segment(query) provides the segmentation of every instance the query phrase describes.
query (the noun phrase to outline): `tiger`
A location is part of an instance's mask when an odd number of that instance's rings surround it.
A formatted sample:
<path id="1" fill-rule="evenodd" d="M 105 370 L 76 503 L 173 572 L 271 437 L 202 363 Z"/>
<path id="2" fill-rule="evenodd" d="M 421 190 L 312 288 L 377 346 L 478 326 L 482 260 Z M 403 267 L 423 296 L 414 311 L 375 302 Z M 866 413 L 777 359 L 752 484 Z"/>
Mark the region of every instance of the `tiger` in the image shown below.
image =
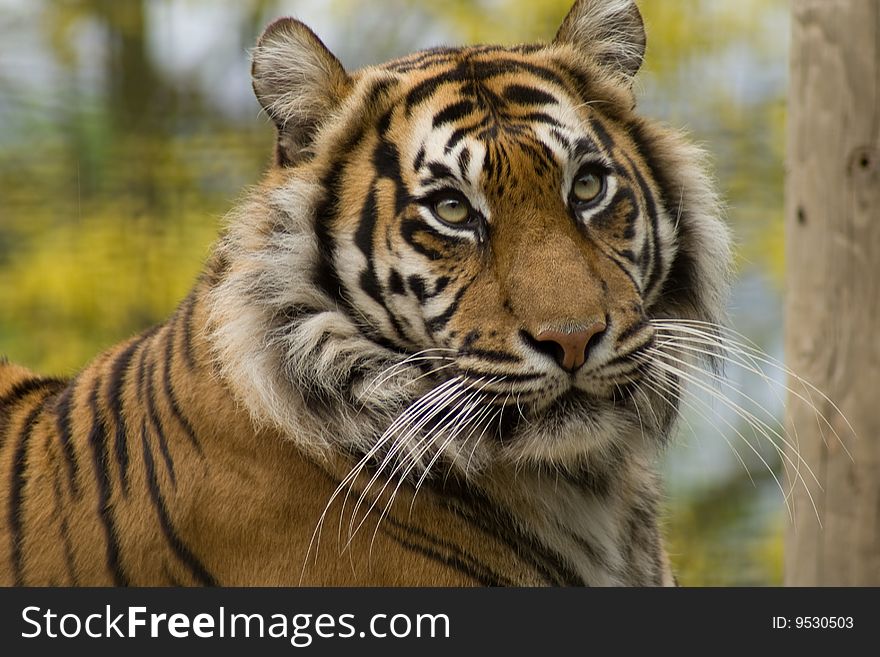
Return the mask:
<path id="1" fill-rule="evenodd" d="M 42 377 L 8 361 L 0 365 L 0 463 L 3 519 L 0 523 L 0 584 L 34 586 L 674 586 L 675 579 L 663 541 L 662 485 L 657 464 L 676 424 L 681 381 L 651 365 L 656 319 L 720 323 L 730 282 L 731 241 L 704 152 L 681 131 L 638 114 L 633 86 L 647 47 L 643 20 L 633 0 L 577 0 L 550 42 L 431 48 L 352 72 L 299 20 L 284 17 L 268 25 L 251 53 L 252 89 L 276 132 L 273 156 L 261 181 L 236 204 L 191 291 L 167 320 L 105 351 L 70 379 Z"/>

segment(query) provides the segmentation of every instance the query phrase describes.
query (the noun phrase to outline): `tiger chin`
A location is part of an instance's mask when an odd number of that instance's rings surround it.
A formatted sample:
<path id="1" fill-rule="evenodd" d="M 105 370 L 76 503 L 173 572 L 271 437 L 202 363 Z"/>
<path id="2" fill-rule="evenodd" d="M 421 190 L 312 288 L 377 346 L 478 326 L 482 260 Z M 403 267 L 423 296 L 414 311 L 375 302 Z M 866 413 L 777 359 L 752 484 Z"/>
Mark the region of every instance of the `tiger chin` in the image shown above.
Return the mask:
<path id="1" fill-rule="evenodd" d="M 269 25 L 253 50 L 252 77 L 256 98 L 277 129 L 275 159 L 259 185 L 238 206 L 190 294 L 167 321 L 103 353 L 71 380 L 43 378 L 10 363 L 0 365 L 1 583 L 8 585 L 667 585 L 673 583 L 659 524 L 661 489 L 654 467 L 676 419 L 678 381 L 651 367 L 652 319 L 719 322 L 728 288 L 729 239 L 701 152 L 678 132 L 637 115 L 632 86 L 645 52 L 645 34 L 638 8 L 628 0 L 578 0 L 550 43 L 431 49 L 349 73 L 304 24 L 286 17 Z"/>

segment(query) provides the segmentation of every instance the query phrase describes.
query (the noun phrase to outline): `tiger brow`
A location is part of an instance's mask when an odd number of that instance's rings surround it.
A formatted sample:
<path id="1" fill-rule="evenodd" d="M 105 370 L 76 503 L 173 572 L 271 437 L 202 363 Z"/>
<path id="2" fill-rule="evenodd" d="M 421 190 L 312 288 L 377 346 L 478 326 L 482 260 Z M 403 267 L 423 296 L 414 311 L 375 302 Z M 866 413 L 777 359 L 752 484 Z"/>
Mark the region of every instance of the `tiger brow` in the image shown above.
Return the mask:
<path id="1" fill-rule="evenodd" d="M 592 138 L 584 136 L 580 136 L 576 141 L 572 153 L 572 157 L 575 159 L 579 159 L 589 155 L 601 157 L 602 152 L 597 143 Z"/>
<path id="2" fill-rule="evenodd" d="M 445 164 L 438 162 L 430 162 L 425 165 L 430 172 L 430 177 L 422 179 L 422 183 L 426 185 L 444 181 L 458 183 L 463 182 L 454 172 L 450 167 Z"/>

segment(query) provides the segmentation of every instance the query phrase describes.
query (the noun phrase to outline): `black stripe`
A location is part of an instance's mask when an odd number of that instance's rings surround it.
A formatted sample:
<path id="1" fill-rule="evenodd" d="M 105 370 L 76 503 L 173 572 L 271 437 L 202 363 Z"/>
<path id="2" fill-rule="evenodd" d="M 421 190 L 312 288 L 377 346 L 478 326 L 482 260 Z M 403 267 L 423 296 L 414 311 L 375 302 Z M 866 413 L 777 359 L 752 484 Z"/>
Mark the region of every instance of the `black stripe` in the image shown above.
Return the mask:
<path id="1" fill-rule="evenodd" d="M 475 343 L 481 336 L 480 330 L 474 329 L 467 333 L 462 340 L 461 344 L 459 348 L 459 353 L 464 353 L 468 351 Z"/>
<path id="2" fill-rule="evenodd" d="M 453 300 L 441 314 L 425 320 L 426 327 L 428 328 L 429 333 L 435 333 L 443 329 L 449 322 L 458 308 L 462 298 L 470 285 L 466 284 L 457 292 Z"/>
<path id="3" fill-rule="evenodd" d="M 596 99 L 596 94 L 589 78 L 586 73 L 579 70 L 562 61 L 556 61 L 555 64 L 570 78 L 574 85 L 576 94 L 583 100 L 588 101 Z"/>
<path id="4" fill-rule="evenodd" d="M 466 484 L 454 485 L 450 477 L 444 484 L 442 490 L 437 493 L 446 497 L 449 508 L 505 544 L 524 562 L 530 566 L 550 584 L 560 586 L 583 586 L 584 583 L 580 576 L 571 569 L 561 556 L 545 546 L 534 536 L 523 531 L 516 519 L 482 494 Z"/>
<path id="5" fill-rule="evenodd" d="M 146 415 L 159 443 L 160 449 L 173 487 L 176 487 L 176 478 L 173 459 L 171 455 L 161 418 L 157 412 L 154 390 L 155 363 L 151 361 L 144 369 L 144 379 L 142 385 L 139 385 L 139 399 L 145 401 L 146 409 Z"/>
<path id="6" fill-rule="evenodd" d="M 616 340 L 616 344 L 619 346 L 629 338 L 643 330 L 647 325 L 647 318 L 641 317 L 628 327 L 619 333 Z"/>
<path id="7" fill-rule="evenodd" d="M 484 175 L 490 180 L 496 180 L 499 176 L 499 163 L 500 159 L 497 156 L 496 152 L 498 144 L 494 142 L 491 142 L 484 151 L 484 155 L 483 159 L 482 168 Z"/>
<path id="8" fill-rule="evenodd" d="M 98 401 L 101 381 L 97 380 L 90 395 L 89 404 L 93 418 L 92 426 L 88 439 L 92 449 L 93 463 L 98 489 L 98 497 L 96 510 L 104 529 L 106 544 L 106 564 L 115 586 L 128 586 L 128 580 L 121 565 L 118 535 L 112 511 L 112 494 L 108 463 L 108 431 L 105 420 L 100 411 Z"/>
<path id="9" fill-rule="evenodd" d="M 16 382 L 8 392 L 4 396 L 0 397 L 0 412 L 4 412 L 14 404 L 31 393 L 52 386 L 59 386 L 63 385 L 67 382 L 61 379 L 45 377 L 31 377 L 26 379 Z"/>
<path id="10" fill-rule="evenodd" d="M 484 372 L 470 368 L 463 368 L 458 371 L 464 375 L 477 378 L 484 377 L 503 376 L 506 383 L 524 382 L 538 380 L 545 378 L 544 374 L 521 373 Z"/>
<path id="11" fill-rule="evenodd" d="M 443 553 L 428 546 L 416 544 L 407 540 L 403 537 L 383 526 L 381 531 L 403 547 L 411 551 L 422 555 L 462 573 L 483 586 L 496 587 L 513 585 L 508 581 L 502 580 L 498 575 L 485 568 L 476 568 L 470 563 L 462 559 L 459 555 Z"/>
<path id="12" fill-rule="evenodd" d="M 392 294 L 397 295 L 406 295 L 406 290 L 404 281 L 400 273 L 395 268 L 391 268 L 388 278 L 388 287 Z"/>
<path id="13" fill-rule="evenodd" d="M 593 118 L 588 120 L 588 124 L 591 130 L 599 140 L 607 155 L 611 155 L 615 148 L 615 143 L 613 139 L 599 120 Z"/>
<path id="14" fill-rule="evenodd" d="M 164 393 L 172 414 L 177 422 L 183 429 L 186 435 L 199 454 L 202 455 L 203 452 L 195 431 L 190 422 L 182 411 L 174 389 L 171 374 L 171 370 L 173 362 L 173 334 L 169 333 L 166 337 L 166 347 L 164 357 L 164 363 L 162 379 Z"/>
<path id="15" fill-rule="evenodd" d="M 474 76 L 478 82 L 485 82 L 495 77 L 525 71 L 543 80 L 557 85 L 564 89 L 568 87 L 565 82 L 556 72 L 549 68 L 528 62 L 514 59 L 507 59 L 499 57 L 490 60 L 474 63 Z"/>
<path id="16" fill-rule="evenodd" d="M 55 406 L 56 425 L 67 472 L 68 486 L 72 495 L 79 496 L 78 469 L 72 440 L 71 415 L 73 396 L 77 382 L 76 378 L 68 385 L 59 398 Z"/>
<path id="17" fill-rule="evenodd" d="M 114 455 L 119 469 L 121 485 L 124 495 L 128 494 L 129 484 L 128 472 L 129 460 L 126 420 L 123 404 L 124 398 L 124 391 L 129 367 L 135 352 L 145 339 L 151 335 L 157 329 L 152 329 L 137 338 L 117 357 L 113 363 L 107 391 L 108 399 L 108 411 L 115 423 Z"/>
<path id="18" fill-rule="evenodd" d="M 200 584 L 206 586 L 216 586 L 217 582 L 200 561 L 189 549 L 178 535 L 169 518 L 165 502 L 160 490 L 156 474 L 154 460 L 148 442 L 145 430 L 141 434 L 144 460 L 149 494 L 157 513 L 162 531 L 169 545 L 179 560 L 186 566 L 193 577 Z"/>
<path id="19" fill-rule="evenodd" d="M 336 195 L 332 192 L 342 172 L 337 172 L 325 182 L 325 194 L 327 198 L 315 213 L 315 230 L 318 246 L 318 259 L 313 276 L 315 285 L 340 307 L 348 309 L 349 305 L 342 291 L 343 286 L 335 267 L 335 238 L 330 231 L 330 225 L 336 213 Z"/>
<path id="20" fill-rule="evenodd" d="M 608 552 L 599 545 L 594 544 L 584 537 L 578 535 L 557 523 L 557 527 L 560 531 L 564 532 L 579 546 L 585 555 L 597 569 L 610 573 L 616 576 L 622 575 L 621 571 L 610 563 Z"/>
<path id="21" fill-rule="evenodd" d="M 470 570 L 484 580 L 484 584 L 490 586 L 512 586 L 517 583 L 503 575 L 494 571 L 488 564 L 483 563 L 474 555 L 464 551 L 461 546 L 446 540 L 427 531 L 421 527 L 403 522 L 394 517 L 391 513 L 387 513 L 384 518 L 386 522 L 407 533 L 429 543 L 434 547 L 446 551 L 447 555 L 453 557 L 456 563 L 470 568 Z"/>
<path id="22" fill-rule="evenodd" d="M 421 233 L 427 234 L 443 242 L 449 242 L 452 238 L 442 234 L 429 225 L 420 220 L 414 219 L 405 219 L 401 222 L 400 229 L 401 237 L 407 242 L 414 251 L 432 260 L 440 260 L 444 258 L 444 254 L 441 252 L 416 240 L 416 236 Z"/>
<path id="23" fill-rule="evenodd" d="M 140 343 L 139 339 L 127 347 L 116 359 L 111 370 L 110 381 L 108 385 L 108 406 L 115 423 L 115 456 L 119 471 L 121 485 L 124 493 L 128 493 L 128 473 L 129 457 L 127 443 L 127 432 L 125 416 L 123 409 L 124 390 L 126 374 L 133 355 Z"/>
<path id="24" fill-rule="evenodd" d="M 474 105 L 471 100 L 465 99 L 449 105 L 435 115 L 432 122 L 432 127 L 436 129 L 446 124 L 455 122 L 464 118 L 474 111 Z"/>
<path id="25" fill-rule="evenodd" d="M 654 556 L 659 548 L 659 540 L 654 530 L 656 523 L 655 513 L 653 509 L 647 509 L 637 505 L 630 509 L 630 514 L 626 524 L 628 539 L 625 544 L 625 561 L 629 566 L 632 585 L 645 586 L 650 584 L 654 574 L 650 572 L 646 573 L 635 568 L 636 564 L 646 558 Z M 652 558 L 651 566 L 656 566 L 657 560 Z M 638 548 L 640 554 L 635 553 Z"/>
<path id="26" fill-rule="evenodd" d="M 569 154 L 572 159 L 575 159 L 574 149 L 569 139 L 557 128 L 551 128 L 549 133 Z"/>
<path id="27" fill-rule="evenodd" d="M 427 289 L 427 282 L 421 275 L 413 274 L 407 278 L 407 282 L 411 291 L 416 297 L 420 303 L 424 303 L 428 300 L 435 297 L 446 289 L 451 280 L 448 276 L 441 276 L 435 281 L 433 290 L 429 292 Z"/>
<path id="28" fill-rule="evenodd" d="M 330 164 L 321 181 L 324 197 L 316 210 L 314 218 L 314 228 L 318 244 L 318 262 L 313 273 L 315 285 L 341 308 L 350 309 L 348 301 L 342 292 L 343 286 L 336 271 L 334 262 L 335 250 L 335 239 L 329 229 L 338 210 L 338 202 L 343 182 L 343 174 L 350 154 L 354 153 L 366 134 L 362 127 L 352 132 L 350 137 L 334 152 L 342 154 Z"/>
<path id="29" fill-rule="evenodd" d="M 389 308 L 375 270 L 373 238 L 378 217 L 377 192 L 374 181 L 360 214 L 360 221 L 354 236 L 354 242 L 364 255 L 367 261 L 367 267 L 361 273 L 359 277 L 359 283 L 362 290 L 382 308 L 397 338 L 405 342 L 409 340 L 405 330 L 398 319 Z"/>
<path id="30" fill-rule="evenodd" d="M 410 289 L 419 301 L 420 303 L 424 303 L 431 296 L 427 294 L 425 279 L 417 274 L 413 274 L 408 277 L 407 281 Z"/>
<path id="31" fill-rule="evenodd" d="M 430 162 L 428 166 L 431 176 L 436 179 L 455 181 L 456 178 L 452 170 L 445 164 L 434 162 Z"/>
<path id="32" fill-rule="evenodd" d="M 522 105 L 540 105 L 557 104 L 558 100 L 552 95 L 542 90 L 532 87 L 516 84 L 511 84 L 504 89 L 503 94 L 504 98 L 511 102 Z"/>
<path id="33" fill-rule="evenodd" d="M 446 47 L 437 47 L 416 52 L 393 61 L 387 64 L 388 68 L 394 71 L 404 72 L 418 68 L 434 66 L 439 62 L 448 62 L 458 51 L 454 49 Z"/>
<path id="34" fill-rule="evenodd" d="M 650 337 L 640 344 L 634 347 L 624 354 L 619 355 L 606 362 L 602 367 L 605 368 L 610 368 L 620 364 L 634 365 L 634 357 L 642 353 L 654 343 L 654 339 Z M 636 370 L 642 370 L 647 366 L 643 365 L 635 364 Z"/>
<path id="35" fill-rule="evenodd" d="M 8 516 L 12 563 L 15 586 L 24 586 L 23 557 L 22 553 L 23 543 L 23 504 L 24 488 L 27 482 L 26 478 L 27 462 L 27 450 L 34 427 L 48 397 L 44 397 L 31 411 L 27 416 L 18 437 L 13 460 L 12 474 L 10 482 Z"/>
<path id="36" fill-rule="evenodd" d="M 602 465 L 592 462 L 580 466 L 578 470 L 573 472 L 560 473 L 576 488 L 588 491 L 597 498 L 607 498 L 612 491 L 612 482 L 613 472 L 620 467 L 619 462 L 623 454 L 621 450 L 612 448 L 608 450 L 611 455 L 605 458 Z"/>
<path id="37" fill-rule="evenodd" d="M 421 146 L 415 157 L 413 164 L 413 169 L 417 172 L 422 168 L 426 154 L 425 147 Z"/>
<path id="38" fill-rule="evenodd" d="M 373 242 L 374 232 L 378 216 L 377 198 L 375 180 L 371 185 L 369 194 L 368 194 L 360 213 L 360 220 L 354 236 L 354 243 L 364 255 L 367 261 L 368 270 L 372 273 L 373 267 L 372 258 L 374 249 Z"/>
<path id="39" fill-rule="evenodd" d="M 552 151 L 545 144 L 538 142 L 539 145 L 532 144 L 521 140 L 519 143 L 521 149 L 527 153 L 532 161 L 531 163 L 537 172 L 542 175 L 547 173 L 554 167 L 555 161 L 555 157 Z"/>
<path id="40" fill-rule="evenodd" d="M 581 136 L 577 140 L 573 148 L 572 155 L 573 159 L 579 159 L 587 155 L 595 154 L 599 152 L 599 147 L 593 139 L 585 136 Z M 561 133 L 557 135 L 557 131 L 551 131 L 557 138 L 566 139 Z"/>
<path id="41" fill-rule="evenodd" d="M 434 297 L 443 292 L 447 287 L 451 280 L 448 276 L 442 276 L 435 281 L 434 290 L 427 296 Z"/>
<path id="42" fill-rule="evenodd" d="M 463 77 L 457 68 L 439 71 L 435 74 L 421 81 L 411 88 L 407 94 L 404 101 L 404 105 L 407 118 L 411 115 L 412 110 L 428 98 L 442 85 L 462 81 Z"/>
<path id="43" fill-rule="evenodd" d="M 635 291 L 640 295 L 642 294 L 642 290 L 641 286 L 631 272 L 627 269 L 626 265 L 619 260 L 617 256 L 617 251 L 611 248 L 609 252 L 603 250 L 603 253 L 608 257 L 609 261 L 617 267 L 631 282 Z"/>
<path id="44" fill-rule="evenodd" d="M 647 184 L 642 174 L 636 167 L 632 160 L 627 156 L 628 161 L 633 168 L 637 182 L 642 189 L 646 202 L 646 211 L 650 221 L 652 241 L 652 264 L 644 294 L 647 298 L 661 281 L 663 258 L 659 236 L 659 222 L 658 207 L 653 193 Z"/>
<path id="45" fill-rule="evenodd" d="M 55 516 L 60 520 L 60 531 L 65 560 L 65 564 L 72 586 L 79 586 L 78 578 L 76 574 L 73 551 L 70 539 L 69 528 L 67 520 L 67 515 L 65 511 L 65 506 L 62 502 L 62 492 L 59 483 L 59 478 L 57 468 L 52 477 L 53 491 L 55 502 Z M 51 436 L 47 434 L 47 451 L 48 446 L 51 441 Z"/>
<path id="46" fill-rule="evenodd" d="M 411 198 L 403 181 L 401 172 L 399 152 L 396 145 L 386 140 L 381 140 L 374 150 L 372 161 L 378 177 L 390 179 L 394 183 L 395 189 L 395 216 L 399 215 L 410 202 Z"/>
<path id="47" fill-rule="evenodd" d="M 183 353 L 185 361 L 190 370 L 196 370 L 196 361 L 192 336 L 192 319 L 196 303 L 193 292 L 186 300 L 182 315 L 179 321 L 174 323 L 175 326 L 182 322 L 183 332 Z"/>
<path id="48" fill-rule="evenodd" d="M 471 356 L 494 362 L 518 363 L 522 362 L 522 358 L 515 354 L 498 350 L 475 348 L 468 347 L 462 348 L 459 352 L 459 356 Z"/>
<path id="49" fill-rule="evenodd" d="M 408 525 L 395 518 L 391 513 L 378 514 L 373 505 L 369 505 L 367 513 L 374 516 L 378 515 L 385 524 L 377 526 L 377 531 L 380 530 L 403 547 L 455 569 L 485 586 L 512 586 L 517 583 L 504 576 L 491 570 L 488 565 L 481 563 L 476 557 L 462 551 L 459 546 L 433 535 L 414 525 Z M 334 486 L 339 482 L 322 468 L 318 470 Z M 404 533 L 433 545 L 416 544 L 402 535 Z M 375 470 L 368 466 L 368 471 L 375 474 Z M 398 531 L 391 531 L 387 525 L 389 525 Z M 434 549 L 439 547 L 446 552 Z"/>
<path id="50" fill-rule="evenodd" d="M 373 108 L 388 91 L 397 86 L 398 82 L 397 80 L 391 77 L 386 77 L 379 80 L 372 85 L 366 93 L 364 103 L 365 107 L 369 108 Z"/>
<path id="51" fill-rule="evenodd" d="M 473 132 L 482 127 L 482 121 L 475 125 L 460 127 L 454 130 L 444 147 L 444 151 L 447 153 L 451 152 L 460 141 Z"/>
<path id="52" fill-rule="evenodd" d="M 622 234 L 622 239 L 631 240 L 636 236 L 636 224 L 637 220 L 640 215 L 638 203 L 634 193 L 631 189 L 618 189 L 616 196 L 620 196 L 620 200 L 616 201 L 619 203 L 624 200 L 630 201 L 630 211 L 624 219 L 624 230 Z M 643 250 L 640 256 L 640 261 L 645 261 Z"/>
<path id="53" fill-rule="evenodd" d="M 386 136 L 390 129 L 392 118 L 393 118 L 394 108 L 392 107 L 383 113 L 376 122 L 376 130 L 381 141 L 385 141 Z"/>
<path id="54" fill-rule="evenodd" d="M 633 264 L 637 264 L 638 259 L 633 251 L 629 249 L 620 250 L 618 249 L 614 249 L 615 253 L 629 262 Z"/>
<path id="55" fill-rule="evenodd" d="M 514 117 L 514 121 L 533 123 L 542 123 L 556 128 L 563 127 L 555 118 L 544 112 L 531 112 L 520 116 Z"/>
<path id="56" fill-rule="evenodd" d="M 56 392 L 68 383 L 62 379 L 37 377 L 19 381 L 12 388 L 0 401 L 0 449 L 4 446 L 9 423 L 12 419 L 12 412 L 15 404 L 33 392 L 51 389 L 50 393 Z"/>

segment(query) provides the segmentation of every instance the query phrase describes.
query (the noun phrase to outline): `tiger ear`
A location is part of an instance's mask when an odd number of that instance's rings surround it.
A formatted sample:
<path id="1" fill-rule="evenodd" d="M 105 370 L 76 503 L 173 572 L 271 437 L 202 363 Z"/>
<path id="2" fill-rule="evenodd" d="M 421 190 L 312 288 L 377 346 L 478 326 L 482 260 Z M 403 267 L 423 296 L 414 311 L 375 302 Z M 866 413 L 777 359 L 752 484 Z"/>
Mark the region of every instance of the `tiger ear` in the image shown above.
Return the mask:
<path id="1" fill-rule="evenodd" d="M 557 33 L 554 42 L 568 44 L 597 60 L 600 64 L 631 80 L 642 66 L 646 45 L 646 39 L 643 21 L 638 8 L 633 0 L 577 0 L 567 15 Z"/>
<path id="2" fill-rule="evenodd" d="M 275 124 L 278 131 L 276 159 L 280 166 L 296 164 L 308 150 L 321 121 L 343 101 L 350 87 L 350 79 L 339 61 L 307 26 L 293 18 L 281 18 L 270 24 L 261 35 L 252 54 L 252 83 L 255 94 L 262 107 Z"/>

